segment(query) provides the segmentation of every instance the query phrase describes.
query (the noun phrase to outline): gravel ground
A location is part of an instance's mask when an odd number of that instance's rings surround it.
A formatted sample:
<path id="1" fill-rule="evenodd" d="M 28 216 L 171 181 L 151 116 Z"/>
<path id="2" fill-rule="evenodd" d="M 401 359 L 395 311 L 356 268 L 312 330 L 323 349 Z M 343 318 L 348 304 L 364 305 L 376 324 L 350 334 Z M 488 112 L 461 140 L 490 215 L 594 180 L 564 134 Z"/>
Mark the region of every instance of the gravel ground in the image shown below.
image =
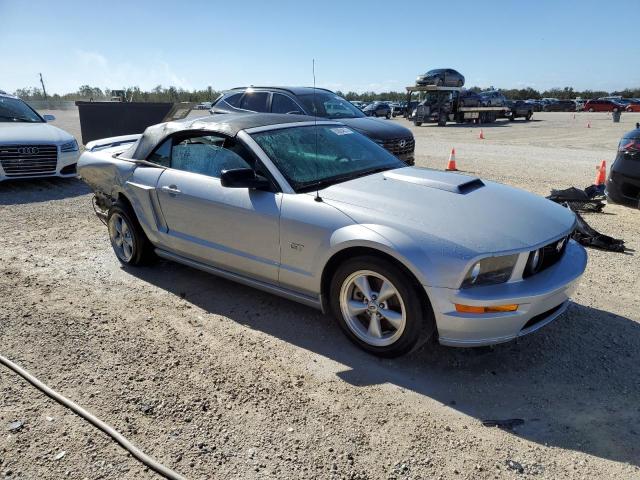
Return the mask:
<path id="1" fill-rule="evenodd" d="M 494 348 L 456 350 L 432 344 L 408 356 L 388 361 L 369 356 L 350 344 L 331 319 L 309 308 L 169 262 L 139 269 L 122 268 L 112 253 L 105 228 L 93 214 L 88 189 L 76 179 L 0 183 L 0 353 L 21 364 L 39 378 L 117 428 L 142 449 L 191 479 L 222 478 L 263 479 L 390 479 L 593 478 L 640 479 L 640 262 L 636 253 L 618 254 L 589 250 L 589 266 L 567 314 L 535 334 Z M 450 149 L 455 146 L 459 169 L 543 194 L 555 188 L 590 185 L 600 159 L 613 160 L 618 139 L 640 116 L 625 113 L 621 124 L 613 124 L 607 114 L 538 113 L 533 122 L 502 122 L 484 128 L 485 140 L 478 140 L 479 128 L 463 126 L 414 128 L 418 165 L 444 169 Z M 100 432 L 56 404 L 5 368 L 0 366 L 0 477 L 32 479 L 158 479 Z M 602 232 L 625 239 L 630 249 L 640 250 L 640 212 L 610 204 L 603 214 L 587 215 L 588 221 Z M 79 136 L 77 111 L 57 111 L 57 124 Z M 509 430 L 481 426 L 484 419 L 524 419 L 524 423 Z M 10 422 L 23 421 L 20 431 L 10 431 Z"/>

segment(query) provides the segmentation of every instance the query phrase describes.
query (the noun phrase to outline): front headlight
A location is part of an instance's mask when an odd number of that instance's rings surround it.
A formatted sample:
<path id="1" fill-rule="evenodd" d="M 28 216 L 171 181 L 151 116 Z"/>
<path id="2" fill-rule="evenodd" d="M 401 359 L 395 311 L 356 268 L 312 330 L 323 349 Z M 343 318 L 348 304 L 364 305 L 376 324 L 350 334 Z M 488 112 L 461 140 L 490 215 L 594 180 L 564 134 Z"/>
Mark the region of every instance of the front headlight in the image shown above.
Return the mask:
<path id="1" fill-rule="evenodd" d="M 476 286 L 491 285 L 503 283 L 509 280 L 518 258 L 518 254 L 485 258 L 475 263 L 469 270 L 460 288 L 464 289 Z"/>
<path id="2" fill-rule="evenodd" d="M 62 145 L 61 146 L 61 152 L 73 152 L 78 151 L 78 145 L 76 140 L 75 139 Z"/>

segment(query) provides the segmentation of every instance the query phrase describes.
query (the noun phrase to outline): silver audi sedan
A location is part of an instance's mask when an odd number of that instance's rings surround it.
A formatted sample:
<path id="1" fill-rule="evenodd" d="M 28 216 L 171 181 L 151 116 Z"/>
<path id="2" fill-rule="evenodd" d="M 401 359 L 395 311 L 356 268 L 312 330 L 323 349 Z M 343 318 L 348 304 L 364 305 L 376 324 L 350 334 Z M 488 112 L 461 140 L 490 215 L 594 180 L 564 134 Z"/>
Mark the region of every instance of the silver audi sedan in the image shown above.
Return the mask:
<path id="1" fill-rule="evenodd" d="M 351 340 L 369 352 L 384 356 L 402 355 L 435 336 L 443 345 L 470 347 L 504 342 L 540 329 L 563 313 L 588 261 L 585 250 L 570 237 L 576 221 L 572 211 L 528 192 L 470 176 L 407 166 L 370 139 L 337 122 L 312 120 L 302 116 L 263 114 L 228 114 L 151 126 L 141 135 L 110 138 L 89 143 L 79 162 L 79 174 L 94 189 L 98 214 L 105 220 L 114 252 L 124 265 L 140 265 L 156 257 L 175 261 L 330 312 Z"/>

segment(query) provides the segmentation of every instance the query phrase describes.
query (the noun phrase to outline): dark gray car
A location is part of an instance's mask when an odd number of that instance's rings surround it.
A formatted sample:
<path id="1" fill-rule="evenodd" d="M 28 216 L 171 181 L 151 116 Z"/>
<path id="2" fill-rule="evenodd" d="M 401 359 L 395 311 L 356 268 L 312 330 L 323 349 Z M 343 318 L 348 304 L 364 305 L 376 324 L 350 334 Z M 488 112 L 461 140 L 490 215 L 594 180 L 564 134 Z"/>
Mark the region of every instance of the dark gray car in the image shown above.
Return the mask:
<path id="1" fill-rule="evenodd" d="M 414 165 L 415 140 L 410 130 L 395 123 L 376 118 L 369 117 L 347 100 L 326 89 L 307 87 L 240 87 L 225 92 L 215 101 L 210 111 L 212 114 L 246 112 L 301 114 L 339 121 L 370 138 L 409 165 Z"/>
<path id="2" fill-rule="evenodd" d="M 419 75 L 416 80 L 416 85 L 422 86 L 425 85 L 430 85 L 452 87 L 463 87 L 465 80 L 464 76 L 455 70 L 451 69 L 435 69 L 429 71 L 422 75 Z"/>
<path id="3" fill-rule="evenodd" d="M 391 116 L 391 108 L 388 103 L 382 102 L 374 102 L 363 109 L 363 113 L 367 116 L 372 117 L 384 117 L 390 120 Z"/>

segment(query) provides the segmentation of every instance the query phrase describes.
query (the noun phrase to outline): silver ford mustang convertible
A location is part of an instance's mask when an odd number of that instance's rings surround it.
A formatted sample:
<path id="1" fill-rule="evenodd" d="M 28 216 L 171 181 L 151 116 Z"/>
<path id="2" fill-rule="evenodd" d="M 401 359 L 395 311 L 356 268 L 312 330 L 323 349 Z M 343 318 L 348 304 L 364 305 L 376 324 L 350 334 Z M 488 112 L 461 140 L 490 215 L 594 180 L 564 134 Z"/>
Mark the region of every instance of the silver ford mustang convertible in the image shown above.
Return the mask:
<path id="1" fill-rule="evenodd" d="M 435 335 L 441 344 L 453 346 L 479 346 L 508 341 L 541 328 L 562 314 L 586 266 L 586 251 L 569 237 L 576 221 L 573 212 L 531 193 L 474 177 L 407 166 L 366 137 L 337 122 L 315 121 L 303 116 L 264 114 L 228 114 L 152 126 L 141 135 L 110 138 L 89 143 L 79 162 L 79 174 L 95 191 L 98 214 L 106 220 L 112 246 L 120 262 L 135 266 L 159 256 L 331 312 L 349 338 L 368 351 L 385 357 L 403 354 Z"/>

